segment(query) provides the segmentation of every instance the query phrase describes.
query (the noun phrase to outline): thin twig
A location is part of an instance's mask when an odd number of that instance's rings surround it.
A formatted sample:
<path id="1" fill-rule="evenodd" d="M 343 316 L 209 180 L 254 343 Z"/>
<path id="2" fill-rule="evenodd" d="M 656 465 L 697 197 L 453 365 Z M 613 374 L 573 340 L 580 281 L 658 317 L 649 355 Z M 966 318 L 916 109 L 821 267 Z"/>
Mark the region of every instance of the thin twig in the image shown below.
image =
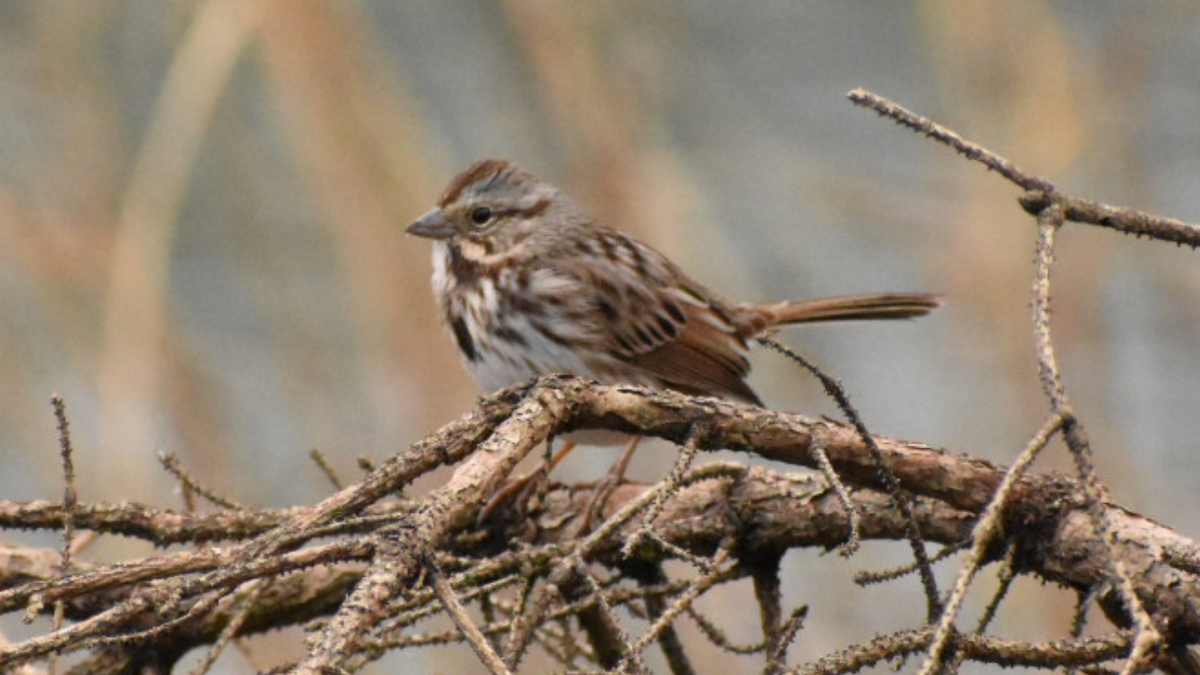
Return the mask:
<path id="1" fill-rule="evenodd" d="M 342 667 L 362 639 L 385 616 L 387 601 L 410 583 L 421 567 L 414 553 L 416 545 L 441 547 L 464 515 L 477 509 L 502 480 L 544 437 L 545 431 L 569 416 L 575 404 L 558 393 L 535 388 L 530 396 L 524 397 L 481 443 L 478 436 L 443 439 L 440 447 L 434 443 L 430 457 L 417 452 L 401 457 L 398 465 L 391 460 L 356 486 L 345 489 L 322 502 L 321 509 L 289 523 L 241 548 L 239 555 L 249 557 L 268 553 L 280 545 L 280 536 L 288 537 L 356 505 L 365 506 L 384 495 L 365 491 L 368 484 L 380 487 L 409 473 L 403 467 L 411 461 L 410 470 L 422 465 L 450 462 L 459 451 L 467 458 L 446 483 L 425 498 L 425 508 L 403 523 L 381 529 L 371 566 L 329 623 L 308 646 L 308 655 L 296 669 L 296 675 L 315 675 Z M 413 448 L 428 447 L 430 438 Z M 513 392 L 502 392 L 499 397 L 511 397 Z M 477 415 L 459 419 L 459 424 Z"/>
<path id="2" fill-rule="evenodd" d="M 1064 210 L 1059 204 L 1050 204 L 1038 214 L 1038 233 L 1033 310 L 1040 379 L 1053 411 L 1060 417 L 1065 442 L 1070 450 L 1083 486 L 1088 509 L 1098 538 L 1106 544 L 1108 552 L 1107 560 L 1111 575 L 1120 596 L 1133 618 L 1136 631 L 1133 649 L 1126 662 L 1122 675 L 1131 675 L 1149 664 L 1153 652 L 1162 642 L 1162 638 L 1134 589 L 1131 578 L 1117 554 L 1117 545 L 1104 505 L 1107 500 L 1107 491 L 1099 480 L 1093 461 L 1091 447 L 1081 423 L 1077 419 L 1068 401 L 1057 363 L 1050 331 L 1050 273 L 1055 255 L 1056 236 L 1064 221 Z"/>
<path id="3" fill-rule="evenodd" d="M 1050 330 L 1050 308 L 1051 286 L 1050 275 L 1055 255 L 1055 246 L 1057 234 L 1063 222 L 1063 209 L 1056 205 L 1050 205 L 1038 215 L 1039 228 L 1037 241 L 1035 279 L 1033 289 L 1033 323 L 1040 382 L 1053 410 L 1060 412 L 1068 408 L 1064 385 L 1060 375 Z"/>
<path id="4" fill-rule="evenodd" d="M 1009 545 L 998 576 L 998 587 L 981 615 L 974 632 L 978 635 L 984 634 L 988 627 L 997 615 L 1000 604 L 1006 596 L 1011 587 L 1012 583 L 1017 577 L 1016 556 L 1018 548 L 1014 545 Z"/>
<path id="5" fill-rule="evenodd" d="M 662 489 L 656 489 L 653 499 L 646 508 L 641 519 L 641 523 L 635 532 L 627 538 L 622 546 L 621 555 L 627 558 L 632 556 L 635 550 L 648 538 L 664 544 L 661 539 L 653 535 L 654 521 L 661 512 L 668 499 L 676 495 L 683 484 L 684 477 L 698 453 L 698 442 L 702 435 L 701 425 L 696 425 L 690 432 L 668 476 L 660 484 Z M 692 557 L 683 552 L 685 559 L 692 560 Z"/>
<path id="6" fill-rule="evenodd" d="M 1193 248 L 1200 247 L 1200 225 L 1185 222 L 1177 219 L 1154 215 L 1139 210 L 1108 205 L 1054 191 L 1031 190 L 1019 197 L 1019 202 L 1028 213 L 1035 215 L 1051 202 L 1061 205 L 1064 210 L 1064 218 L 1068 221 L 1095 225 L 1138 237 L 1146 237 Z"/>
<path id="7" fill-rule="evenodd" d="M 1100 589 L 1097 587 L 1086 589 L 1082 589 L 1077 592 L 1076 606 L 1072 618 L 1070 633 L 1071 637 L 1081 637 L 1087 625 L 1087 609 L 1096 598 L 1096 596 Z"/>
<path id="8" fill-rule="evenodd" d="M 51 396 L 59 435 L 60 453 L 62 462 L 64 485 L 64 493 L 62 505 L 64 515 L 62 533 L 61 566 L 62 574 L 69 573 L 75 533 L 75 521 L 74 514 L 78 501 L 78 493 L 75 480 L 75 472 L 73 458 L 73 450 L 68 419 L 66 414 L 65 403 L 59 395 Z M 56 630 L 61 626 L 61 617 L 57 617 Z"/>
<path id="9" fill-rule="evenodd" d="M 1094 638 L 1036 643 L 1003 640 L 987 636 L 960 634 L 955 636 L 956 648 L 962 650 L 966 658 L 983 663 L 991 663 L 1009 667 L 1019 666 L 1050 669 L 1069 665 L 1090 666 L 1123 656 L 1130 648 L 1132 637 L 1127 631 Z M 929 626 L 920 629 L 901 631 L 869 640 L 788 671 L 788 675 L 838 675 L 855 672 L 884 661 L 913 654 L 924 649 L 932 638 L 933 627 Z"/>
<path id="10" fill-rule="evenodd" d="M 524 582 L 511 613 L 507 631 L 509 639 L 523 628 L 520 622 L 527 620 L 526 607 L 536 587 L 536 579 L 532 570 L 527 567 L 523 572 Z M 506 643 L 505 647 L 506 653 L 508 648 Z"/>
<path id="11" fill-rule="evenodd" d="M 917 571 L 917 563 L 910 563 L 891 569 L 876 571 L 860 571 L 855 574 L 854 579 L 856 584 L 864 586 L 893 580 Z M 943 546 L 930 560 L 931 564 L 936 564 L 968 548 L 972 541 L 968 539 Z"/>
<path id="12" fill-rule="evenodd" d="M 322 473 L 330 483 L 335 490 L 341 490 L 344 486 L 342 482 L 324 454 L 319 448 L 312 448 L 309 453 L 310 458 L 315 462 Z"/>
<path id="13" fill-rule="evenodd" d="M 637 498 L 629 502 L 578 543 L 572 552 L 564 558 L 550 575 L 552 584 L 568 582 L 588 557 L 623 525 L 654 502 L 660 492 L 666 489 L 665 482 L 660 482 Z M 520 630 L 514 630 L 505 645 L 505 661 L 513 670 L 517 667 L 531 636 L 533 627 L 539 624 L 548 607 L 550 590 L 547 585 L 537 590 L 526 615 L 520 622 Z"/>
<path id="14" fill-rule="evenodd" d="M 73 451 L 68 420 L 63 399 L 57 394 L 53 394 L 52 400 L 59 438 L 64 484 L 63 508 L 64 514 L 61 542 L 60 577 L 66 575 L 70 572 L 75 532 L 75 523 L 74 514 L 78 499 L 73 458 Z M 56 632 L 62 627 L 65 611 L 65 603 L 61 599 L 55 602 L 53 621 L 53 628 Z M 47 666 L 49 675 L 55 675 L 57 671 L 57 654 L 53 654 Z"/>
<path id="15" fill-rule="evenodd" d="M 1063 208 L 1065 218 L 1071 221 L 1096 225 L 1116 230 L 1123 233 L 1149 237 L 1195 248 L 1200 247 L 1200 226 L 1175 219 L 1148 214 L 1137 210 L 1107 205 L 1063 194 L 1049 181 L 1019 168 L 1010 161 L 977 144 L 965 139 L 955 132 L 878 95 L 862 89 L 854 89 L 847 95 L 853 103 L 873 110 L 879 114 L 950 147 L 972 160 L 980 162 L 1026 191 L 1019 201 L 1029 213 L 1036 215 L 1051 203 L 1057 203 Z"/>
<path id="16" fill-rule="evenodd" d="M 667 662 L 672 675 L 696 675 L 695 669 L 692 665 L 681 637 L 672 622 L 663 630 L 659 643 Z M 670 582 L 661 564 L 652 561 L 634 573 L 638 580 L 641 588 L 659 587 Z M 645 597 L 646 618 L 651 621 L 657 621 L 667 609 L 666 595 L 652 594 Z"/>
<path id="17" fill-rule="evenodd" d="M 694 620 L 697 626 L 709 641 L 719 648 L 734 654 L 747 655 L 762 653 L 767 649 L 766 641 L 745 645 L 734 644 L 723 630 L 697 611 L 693 605 L 686 609 L 686 614 Z"/>
<path id="18" fill-rule="evenodd" d="M 993 537 L 1002 528 L 1002 512 L 1007 504 L 1009 494 L 1019 478 L 1063 424 L 1063 418 L 1055 414 L 1033 437 L 1011 468 L 1005 473 L 1004 478 L 984 512 L 980 517 L 973 531 L 973 544 L 967 561 L 961 570 L 935 630 L 927 657 L 919 671 L 919 675 L 934 675 L 941 666 L 941 657 L 953 630 L 954 622 L 965 598 L 968 586 L 984 562 L 987 551 Z"/>
<path id="19" fill-rule="evenodd" d="M 979 162 L 1026 190 L 1036 190 L 1053 191 L 1054 187 L 1049 182 L 1021 169 L 1008 160 L 993 153 L 979 145 L 963 138 L 955 132 L 924 117 L 914 113 L 891 101 L 866 90 L 859 88 L 848 93 L 848 97 L 854 104 L 872 109 L 882 116 L 890 118 L 900 124 L 950 147 L 972 160 Z"/>
<path id="20" fill-rule="evenodd" d="M 364 640 L 363 649 L 356 659 L 348 662 L 347 669 L 353 671 L 389 650 L 417 646 L 462 642 L 466 639 L 456 630 L 435 634 L 415 634 L 409 633 L 394 635 L 397 631 L 390 627 L 381 633 L 385 638 L 373 637 Z M 636 589 L 618 588 L 606 590 L 603 594 L 608 604 L 627 604 L 639 599 L 647 599 L 651 597 L 668 597 L 683 591 L 689 585 L 681 582 L 670 582 L 666 584 Z M 589 594 L 581 599 L 566 605 L 561 605 L 548 612 L 545 618 L 547 621 L 560 622 L 569 617 L 576 616 L 595 604 L 597 599 L 595 595 Z M 491 636 L 499 636 L 511 632 L 511 624 L 507 621 L 497 621 L 481 627 L 483 634 Z M 581 652 L 584 657 L 594 661 L 596 656 L 584 647 Z M 511 606 L 506 608 L 511 614 L 516 607 Z M 761 651 L 761 646 L 748 652 Z M 459 586 L 451 578 L 452 587 Z M 467 598 L 467 594 L 460 594 L 460 597 Z M 569 639 L 564 635 L 563 640 Z"/>
<path id="21" fill-rule="evenodd" d="M 566 584 L 579 584 L 591 602 L 586 604 L 578 618 L 592 645 L 597 662 L 606 669 L 612 669 L 619 664 L 625 664 L 624 672 L 645 673 L 645 667 L 640 654 L 630 651 L 631 640 L 621 623 L 601 584 L 583 563 L 579 563 L 572 576 L 562 578 Z M 551 577 L 552 585 L 561 590 L 564 586 Z"/>
<path id="22" fill-rule="evenodd" d="M 728 540 L 722 544 L 712 561 L 713 570 L 697 578 L 685 592 L 678 598 L 630 648 L 618 670 L 622 671 L 635 663 L 638 657 L 650 642 L 656 640 L 663 630 L 700 595 L 720 579 L 721 567 L 731 554 L 732 541 Z"/>
<path id="23" fill-rule="evenodd" d="M 172 453 L 159 453 L 158 458 L 163 467 L 178 480 L 184 489 L 200 495 L 215 505 L 224 509 L 239 511 L 249 510 L 234 500 L 224 497 L 195 480 L 182 466 L 177 456 Z"/>
<path id="24" fill-rule="evenodd" d="M 472 620 L 459 600 L 457 595 L 438 567 L 432 556 L 427 550 L 422 557 L 425 568 L 436 594 L 459 630 L 488 670 L 495 675 L 511 675 L 511 672 L 491 644 Z"/>
<path id="25" fill-rule="evenodd" d="M 889 467 L 873 437 L 850 402 L 844 389 L 838 381 L 825 373 L 814 364 L 784 345 L 768 337 L 759 337 L 757 341 L 792 360 L 818 378 L 826 392 L 836 403 L 867 448 L 875 465 L 881 483 L 906 523 L 906 537 L 914 556 L 922 585 L 926 596 L 928 621 L 932 622 L 941 614 L 942 608 L 940 595 L 921 533 L 912 508 L 912 497 L 905 491 L 896 475 Z"/>
<path id="26" fill-rule="evenodd" d="M 812 445 L 812 452 L 823 474 L 837 495 L 847 515 L 849 533 L 847 539 L 839 548 L 839 554 L 847 558 L 852 556 L 859 548 L 861 514 L 851 497 L 849 490 L 837 474 L 826 452 L 823 443 L 815 439 Z"/>
<path id="27" fill-rule="evenodd" d="M 204 657 L 193 669 L 189 671 L 190 675 L 201 675 L 208 672 L 227 646 L 231 643 L 246 621 L 258 600 L 270 587 L 273 579 L 267 578 L 248 582 L 246 591 L 241 595 L 234 595 L 230 598 L 237 606 L 233 614 L 226 623 L 218 636 L 206 651 Z"/>
<path id="28" fill-rule="evenodd" d="M 782 629 L 775 652 L 771 657 L 775 661 L 782 663 L 787 649 L 799 633 L 803 626 L 808 613 L 808 605 L 801 605 L 793 610 L 787 621 L 783 624 Z"/>

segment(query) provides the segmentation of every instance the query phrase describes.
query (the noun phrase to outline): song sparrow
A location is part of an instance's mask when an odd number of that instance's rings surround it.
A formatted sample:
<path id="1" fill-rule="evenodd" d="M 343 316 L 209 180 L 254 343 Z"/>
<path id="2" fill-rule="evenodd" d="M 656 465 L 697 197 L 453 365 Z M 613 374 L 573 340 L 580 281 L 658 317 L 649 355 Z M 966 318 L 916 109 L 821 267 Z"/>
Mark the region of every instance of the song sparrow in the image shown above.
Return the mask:
<path id="1" fill-rule="evenodd" d="M 846 319 L 900 319 L 924 315 L 938 305 L 936 297 L 926 294 L 881 294 L 774 303 L 730 303 L 692 279 L 662 254 L 635 239 L 593 222 L 562 191 L 504 160 L 488 159 L 476 163 L 452 179 L 435 207 L 408 227 L 408 233 L 433 239 L 433 286 L 446 328 L 456 342 L 465 365 L 481 389 L 490 391 L 545 374 L 565 371 L 609 383 L 629 383 L 761 403 L 747 383 L 749 342 L 780 325 Z"/>

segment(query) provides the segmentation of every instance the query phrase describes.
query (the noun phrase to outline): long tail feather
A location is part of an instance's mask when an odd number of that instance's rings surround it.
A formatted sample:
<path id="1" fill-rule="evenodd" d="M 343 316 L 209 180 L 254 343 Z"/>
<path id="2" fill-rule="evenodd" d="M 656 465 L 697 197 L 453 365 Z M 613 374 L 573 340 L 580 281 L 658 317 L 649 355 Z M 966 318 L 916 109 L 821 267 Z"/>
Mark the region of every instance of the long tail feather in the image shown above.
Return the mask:
<path id="1" fill-rule="evenodd" d="M 937 295 L 919 293 L 894 293 L 890 294 L 872 294 L 757 305 L 756 309 L 763 311 L 772 318 L 771 325 L 820 322 L 824 321 L 906 319 L 924 315 L 941 305 Z"/>

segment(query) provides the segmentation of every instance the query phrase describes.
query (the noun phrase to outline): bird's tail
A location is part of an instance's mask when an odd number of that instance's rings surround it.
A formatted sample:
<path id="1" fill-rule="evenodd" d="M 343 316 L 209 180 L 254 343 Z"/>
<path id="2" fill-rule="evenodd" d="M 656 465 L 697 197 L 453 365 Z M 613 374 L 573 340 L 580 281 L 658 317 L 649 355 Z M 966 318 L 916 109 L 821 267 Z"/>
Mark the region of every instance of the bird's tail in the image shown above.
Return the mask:
<path id="1" fill-rule="evenodd" d="M 915 293 L 891 293 L 848 296 L 809 300 L 760 304 L 753 307 L 768 316 L 770 325 L 775 326 L 786 324 L 849 320 L 907 319 L 925 315 L 940 305 L 939 297 L 933 294 Z"/>

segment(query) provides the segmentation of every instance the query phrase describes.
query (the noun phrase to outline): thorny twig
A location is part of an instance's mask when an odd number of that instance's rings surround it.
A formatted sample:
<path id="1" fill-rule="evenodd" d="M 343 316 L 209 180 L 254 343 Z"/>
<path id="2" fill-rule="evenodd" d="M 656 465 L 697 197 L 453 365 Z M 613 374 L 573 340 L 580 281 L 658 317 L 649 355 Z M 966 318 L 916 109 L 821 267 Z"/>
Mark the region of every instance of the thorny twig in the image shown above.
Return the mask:
<path id="1" fill-rule="evenodd" d="M 912 510 L 911 497 L 905 489 L 897 476 L 888 465 L 883 455 L 857 411 L 851 404 L 841 384 L 802 356 L 773 339 L 761 336 L 758 341 L 802 366 L 819 380 L 828 395 L 833 399 L 862 440 L 871 457 L 880 480 L 907 524 L 906 538 L 910 546 L 926 596 L 928 621 L 933 621 L 942 613 L 942 603 L 924 541 Z"/>
<path id="2" fill-rule="evenodd" d="M 75 474 L 73 452 L 68 420 L 64 401 L 59 395 L 54 394 L 52 400 L 59 436 L 64 483 L 63 511 L 65 515 L 61 539 L 61 549 L 60 574 L 65 575 L 70 572 L 72 550 L 75 537 L 75 526 L 74 513 L 78 500 L 78 494 L 75 482 Z M 53 630 L 60 630 L 65 614 L 65 603 L 60 600 L 55 602 L 53 621 Z M 49 674 L 54 675 L 57 671 L 57 660 L 53 657 L 49 664 Z"/>
<path id="3" fill-rule="evenodd" d="M 856 584 L 864 586 L 890 581 L 915 572 L 918 568 L 914 562 L 894 568 L 878 571 L 860 571 L 855 574 L 854 579 Z M 962 541 L 951 543 L 941 548 L 930 560 L 931 564 L 936 564 L 970 547 L 972 541 L 968 539 Z"/>
<path id="4" fill-rule="evenodd" d="M 1149 665 L 1163 638 L 1136 592 L 1127 567 L 1119 556 L 1107 511 L 1102 506 L 1108 495 L 1096 476 L 1088 437 L 1069 403 L 1059 371 L 1050 334 L 1050 275 L 1058 229 L 1067 221 L 1096 224 L 1120 231 L 1196 247 L 1200 245 L 1200 226 L 1080 199 L 1059 192 L 1051 182 L 1021 170 L 1009 161 L 935 123 L 870 92 L 858 89 L 849 93 L 852 101 L 951 147 L 994 170 L 1025 190 L 1020 200 L 1023 208 L 1039 220 L 1033 311 L 1033 320 L 1040 380 L 1051 407 L 1051 417 L 1042 430 L 1061 429 L 1084 488 L 1086 503 L 1097 537 L 1105 543 L 1111 579 L 1137 630 L 1122 675 L 1129 675 Z M 970 578 L 978 567 L 979 556 L 987 538 L 981 530 L 994 531 L 984 516 L 977 529 L 974 552 L 954 589 L 949 607 L 935 631 L 928 656 L 922 668 L 921 675 L 929 675 L 941 666 L 940 655 L 949 638 L 954 617 Z M 1002 504 L 999 495 L 993 503 L 997 508 Z"/>
<path id="5" fill-rule="evenodd" d="M 191 476 L 183 467 L 177 456 L 171 453 L 160 453 L 158 457 L 162 466 L 178 480 L 185 492 L 199 494 L 213 504 L 221 508 L 236 511 L 248 510 L 244 506 L 231 499 L 218 494 L 213 490 L 205 486 Z"/>
<path id="6" fill-rule="evenodd" d="M 461 633 L 486 667 L 495 675 L 511 675 L 511 673 L 491 644 L 469 616 L 454 590 L 438 567 L 429 551 L 425 551 L 422 556 L 422 560 L 433 587 L 435 593 Z"/>
<path id="7" fill-rule="evenodd" d="M 1200 225 L 1153 215 L 1140 211 L 1101 204 L 1061 193 L 1051 182 L 1017 167 L 1014 163 L 962 137 L 953 131 L 874 93 L 856 88 L 847 94 L 851 101 L 876 112 L 954 149 L 973 161 L 978 161 L 1026 191 L 1021 200 L 1022 206 L 1035 216 L 1051 203 L 1059 203 L 1067 220 L 1110 228 L 1122 232 L 1194 247 L 1200 247 Z"/>
<path id="8" fill-rule="evenodd" d="M 989 546 L 1001 527 L 1001 513 L 1016 482 L 1063 424 L 1063 419 L 1055 414 L 1033 437 L 1018 459 L 1006 473 L 1003 481 L 972 532 L 973 544 L 967 561 L 960 572 L 936 629 L 929 650 L 928 656 L 918 675 L 933 675 L 941 663 L 941 656 L 953 629 L 953 625 L 966 594 L 967 589 L 974 576 L 982 566 Z"/>
<path id="9" fill-rule="evenodd" d="M 1034 322 L 1040 378 L 1055 415 L 1061 417 L 1064 436 L 1083 484 L 1088 508 L 1097 535 L 1108 546 L 1108 564 L 1118 591 L 1128 610 L 1132 614 L 1137 631 L 1132 650 L 1121 675 L 1131 675 L 1148 664 L 1152 652 L 1162 641 L 1162 637 L 1137 596 L 1125 566 L 1116 554 L 1116 542 L 1103 504 L 1107 501 L 1107 491 L 1100 482 L 1094 467 L 1090 444 L 1068 401 L 1058 367 L 1050 334 L 1050 269 L 1054 260 L 1056 235 L 1063 222 L 1063 208 L 1054 203 L 1038 214 L 1039 232 L 1037 251 L 1037 269 L 1034 287 Z"/>
<path id="10" fill-rule="evenodd" d="M 822 473 L 837 495 L 847 513 L 849 528 L 849 534 L 846 540 L 839 548 L 839 553 L 844 557 L 851 557 L 858 549 L 860 545 L 860 526 L 861 514 L 857 511 L 848 489 L 837 475 L 823 447 L 818 443 L 813 443 L 813 453 Z"/>

